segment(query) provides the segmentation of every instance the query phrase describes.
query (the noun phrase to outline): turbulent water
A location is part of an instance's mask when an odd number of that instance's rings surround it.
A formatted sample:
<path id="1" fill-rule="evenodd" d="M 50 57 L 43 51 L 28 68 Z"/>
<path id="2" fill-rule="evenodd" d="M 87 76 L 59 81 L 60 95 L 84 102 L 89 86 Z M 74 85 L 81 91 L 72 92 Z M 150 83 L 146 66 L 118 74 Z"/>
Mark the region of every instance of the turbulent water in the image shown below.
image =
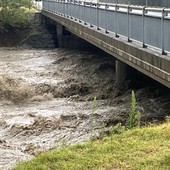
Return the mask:
<path id="1" fill-rule="evenodd" d="M 80 50 L 58 49 L 50 50 L 2 48 L 0 50 L 0 142 L 0 169 L 4 170 L 9 169 L 22 160 L 29 159 L 35 155 L 52 148 L 78 143 L 86 141 L 92 136 L 96 136 L 103 130 L 103 126 L 109 126 L 120 122 L 124 123 L 128 115 L 130 107 L 131 89 L 127 90 L 122 93 L 118 89 L 115 83 L 114 68 L 114 62 L 113 58 L 100 51 L 96 52 L 92 51 Z M 160 119 L 169 114 L 170 102 L 170 98 L 169 94 L 160 92 L 156 89 L 150 88 L 142 88 L 136 91 L 136 95 L 138 103 L 138 108 L 144 121 Z M 98 100 L 93 100 L 95 96 Z"/>

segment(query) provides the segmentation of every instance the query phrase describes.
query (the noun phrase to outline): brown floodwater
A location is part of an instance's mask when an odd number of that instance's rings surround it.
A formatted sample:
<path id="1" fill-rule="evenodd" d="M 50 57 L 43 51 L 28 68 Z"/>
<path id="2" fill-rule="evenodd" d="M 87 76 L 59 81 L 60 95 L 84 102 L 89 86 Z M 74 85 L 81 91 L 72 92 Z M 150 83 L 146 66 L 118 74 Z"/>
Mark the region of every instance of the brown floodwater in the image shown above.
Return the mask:
<path id="1" fill-rule="evenodd" d="M 0 139 L 0 169 L 4 170 L 11 169 L 17 163 L 23 160 L 29 159 L 38 154 L 49 149 L 87 141 L 92 137 L 98 136 L 100 132 L 107 131 L 107 127 L 120 122 L 124 123 L 129 113 L 130 107 L 131 90 L 126 90 L 122 95 L 118 90 L 115 83 L 114 68 L 114 62 L 113 58 L 100 51 L 94 51 L 88 52 L 84 50 L 56 49 L 50 50 L 32 49 L 0 48 Z M 138 109 L 145 121 L 161 119 L 162 120 L 164 116 L 169 114 L 169 104 L 170 98 L 169 94 L 164 97 L 164 94 L 160 95 L 158 91 L 152 90 L 152 88 L 142 88 L 135 91 L 138 102 Z"/>

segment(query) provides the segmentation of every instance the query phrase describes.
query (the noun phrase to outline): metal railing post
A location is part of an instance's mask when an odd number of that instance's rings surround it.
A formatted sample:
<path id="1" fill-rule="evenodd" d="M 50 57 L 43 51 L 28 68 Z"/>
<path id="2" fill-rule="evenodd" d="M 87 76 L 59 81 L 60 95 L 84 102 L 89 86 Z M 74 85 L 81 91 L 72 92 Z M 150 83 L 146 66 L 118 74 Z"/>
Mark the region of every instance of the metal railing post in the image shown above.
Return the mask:
<path id="1" fill-rule="evenodd" d="M 82 7 L 81 13 L 82 17 L 81 15 L 81 21 L 83 24 L 83 18 L 84 14 L 83 7 L 83 2 L 81 2 L 81 9 Z"/>
<path id="2" fill-rule="evenodd" d="M 55 2 L 51 2 L 52 6 L 51 4 L 51 12 L 54 13 L 54 7 L 53 3 Z"/>
<path id="3" fill-rule="evenodd" d="M 57 0 L 55 2 L 55 12 L 57 15 Z"/>
<path id="4" fill-rule="evenodd" d="M 60 1 L 56 0 L 56 3 L 57 13 L 60 14 L 59 9 L 59 2 Z"/>
<path id="5" fill-rule="evenodd" d="M 77 21 L 76 14 L 76 0 L 74 0 L 74 16 L 73 16 L 75 21 Z"/>
<path id="6" fill-rule="evenodd" d="M 130 6 L 128 4 L 127 11 L 127 41 L 130 42 L 131 42 L 129 35 L 129 16 L 130 10 Z"/>
<path id="7" fill-rule="evenodd" d="M 162 11 L 161 24 L 161 52 L 164 56 L 166 54 L 164 50 L 165 50 L 164 47 L 164 18 L 166 15 L 165 8 L 163 8 Z"/>
<path id="8" fill-rule="evenodd" d="M 54 13 L 56 13 L 56 1 L 54 1 L 54 6 L 53 4 L 54 8 L 53 6 L 54 10 Z"/>
<path id="9" fill-rule="evenodd" d="M 115 37 L 119 37 L 117 33 L 118 33 L 117 28 L 118 30 L 117 25 L 117 19 L 118 21 L 117 14 L 118 7 L 116 3 L 115 8 Z"/>
<path id="10" fill-rule="evenodd" d="M 145 12 L 145 7 L 143 7 L 142 10 L 142 47 L 144 48 L 148 47 L 145 45 L 145 16 L 146 10 Z"/>
<path id="11" fill-rule="evenodd" d="M 60 2 L 61 8 L 61 16 L 64 16 L 64 11 L 63 13 L 64 9 L 63 0 L 61 0 L 61 4 Z"/>
<path id="12" fill-rule="evenodd" d="M 66 17 L 68 18 L 69 17 L 68 4 L 68 0 L 67 0 L 66 5 L 66 9 L 67 13 L 66 11 Z"/>
<path id="13" fill-rule="evenodd" d="M 93 27 L 93 25 L 91 24 L 92 12 L 91 13 L 92 7 L 92 3 L 90 1 L 90 16 L 89 21 L 90 23 L 90 27 Z"/>
<path id="14" fill-rule="evenodd" d="M 63 15 L 65 18 L 65 0 L 63 2 Z"/>
<path id="15" fill-rule="evenodd" d="M 82 2 L 78 1 L 79 14 L 79 22 L 81 22 L 81 3 Z"/>
<path id="16" fill-rule="evenodd" d="M 109 33 L 108 30 L 108 24 L 107 11 L 108 6 L 109 5 L 105 4 L 105 33 Z"/>
<path id="17" fill-rule="evenodd" d="M 84 25 L 88 25 L 87 24 L 85 20 L 86 15 L 85 14 L 85 1 L 83 2 L 84 14 Z"/>
<path id="18" fill-rule="evenodd" d="M 148 4 L 148 0 L 146 0 L 146 4 L 145 4 L 147 8 Z"/>
<path id="19" fill-rule="evenodd" d="M 70 10 L 70 18 L 73 19 L 73 13 L 74 11 Z M 72 8 L 73 3 L 72 1 L 70 5 L 71 7 L 72 10 Z"/>
<path id="20" fill-rule="evenodd" d="M 99 25 L 99 5 L 98 2 L 96 7 L 97 9 L 97 14 L 96 18 L 97 22 L 97 30 L 100 30 Z"/>

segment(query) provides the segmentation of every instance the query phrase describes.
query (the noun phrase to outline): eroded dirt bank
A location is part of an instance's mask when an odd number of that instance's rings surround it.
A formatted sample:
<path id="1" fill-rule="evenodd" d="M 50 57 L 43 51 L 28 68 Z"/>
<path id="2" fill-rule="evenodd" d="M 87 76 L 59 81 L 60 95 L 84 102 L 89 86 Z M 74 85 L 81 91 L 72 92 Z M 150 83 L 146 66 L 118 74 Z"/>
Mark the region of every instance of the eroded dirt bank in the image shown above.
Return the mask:
<path id="1" fill-rule="evenodd" d="M 21 160 L 28 159 L 41 152 L 51 148 L 86 141 L 93 135 L 98 134 L 104 126 L 108 126 L 120 122 L 125 122 L 129 112 L 131 93 L 131 89 L 127 90 L 122 93 L 116 88 L 114 77 L 114 65 L 113 58 L 105 55 L 104 53 L 91 51 L 79 50 L 58 49 L 52 50 L 33 50 L 5 48 L 1 48 L 0 51 L 0 137 L 0 169 L 4 170 L 9 169 Z M 136 90 L 136 97 L 138 101 L 138 109 L 140 112 L 143 120 L 163 119 L 165 115 L 169 115 L 170 103 L 170 95 L 167 89 L 161 91 L 154 87 L 150 86 Z M 96 106 L 94 106 L 94 95 L 97 99 Z"/>

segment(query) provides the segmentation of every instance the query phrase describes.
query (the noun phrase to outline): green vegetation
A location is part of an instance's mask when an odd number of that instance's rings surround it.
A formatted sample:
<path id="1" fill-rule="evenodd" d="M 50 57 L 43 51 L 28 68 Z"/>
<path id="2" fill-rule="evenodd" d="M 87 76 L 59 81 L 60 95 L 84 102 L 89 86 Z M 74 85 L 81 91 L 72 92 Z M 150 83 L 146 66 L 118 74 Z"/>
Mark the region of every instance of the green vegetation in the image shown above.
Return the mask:
<path id="1" fill-rule="evenodd" d="M 132 91 L 131 107 L 131 109 L 128 120 L 126 126 L 127 129 L 131 129 L 137 126 L 139 127 L 140 125 L 140 114 L 141 113 L 137 112 L 136 106 L 137 108 L 136 103 L 136 99 L 134 91 Z"/>
<path id="2" fill-rule="evenodd" d="M 32 5 L 32 0 L 0 0 L 0 33 L 7 32 L 12 29 L 13 30 L 22 28 L 28 26 L 29 22 L 28 20 L 28 16 L 26 10 L 27 9 L 31 9 Z"/>
<path id="3" fill-rule="evenodd" d="M 67 148 L 63 148 L 58 150 L 54 150 L 41 154 L 37 157 L 27 162 L 22 163 L 17 166 L 12 170 L 89 170 L 110 170 L 114 169 L 145 170 L 170 170 L 170 124 L 167 120 L 167 122 L 161 125 L 139 128 L 134 128 L 130 130 L 124 131 L 119 134 L 112 134 L 111 136 L 84 144 L 71 146 Z"/>

